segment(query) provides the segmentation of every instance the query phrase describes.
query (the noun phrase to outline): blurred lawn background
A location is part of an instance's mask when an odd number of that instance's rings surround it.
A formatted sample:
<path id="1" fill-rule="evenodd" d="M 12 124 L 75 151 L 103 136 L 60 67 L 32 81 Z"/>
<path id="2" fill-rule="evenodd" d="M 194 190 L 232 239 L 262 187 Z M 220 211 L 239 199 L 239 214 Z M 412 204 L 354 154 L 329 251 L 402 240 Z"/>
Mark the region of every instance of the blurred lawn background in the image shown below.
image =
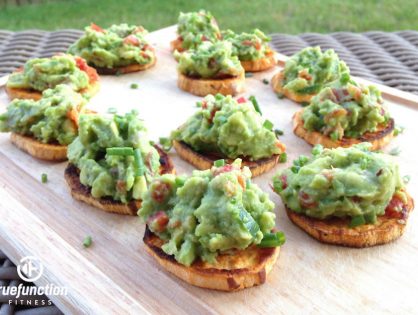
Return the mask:
<path id="1" fill-rule="evenodd" d="M 359 32 L 371 30 L 391 31 L 409 29 L 418 29 L 418 0 L 344 0 L 255 0 L 251 1 L 241 0 L 214 0 L 210 1 L 204 0 L 185 1 L 179 0 L 60 0 L 32 0 L 34 4 L 28 4 L 21 0 L 21 5 L 15 5 L 20 0 L 0 0 L 9 2 L 0 3 L 0 29 L 19 30 L 32 28 L 51 30 L 66 28 L 74 28 L 81 29 L 91 22 L 107 27 L 112 24 L 124 22 L 135 24 L 141 24 L 151 31 L 156 29 L 175 24 L 180 11 L 193 11 L 203 8 L 213 12 L 222 28 L 231 28 L 237 31 L 247 31 L 257 27 L 268 33 L 277 32 L 294 34 L 305 32 L 320 32 L 325 33 L 339 31 L 348 31 Z"/>

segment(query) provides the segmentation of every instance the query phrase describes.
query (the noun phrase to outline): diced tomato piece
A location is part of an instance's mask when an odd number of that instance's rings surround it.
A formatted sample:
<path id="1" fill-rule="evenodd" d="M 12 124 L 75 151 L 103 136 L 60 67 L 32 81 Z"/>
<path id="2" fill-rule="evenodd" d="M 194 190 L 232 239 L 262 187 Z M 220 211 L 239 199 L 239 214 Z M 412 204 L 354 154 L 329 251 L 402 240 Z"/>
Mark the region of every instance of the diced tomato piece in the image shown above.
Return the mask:
<path id="1" fill-rule="evenodd" d="M 202 108 L 205 109 L 207 108 L 207 103 L 204 99 L 201 104 L 202 104 Z"/>
<path id="2" fill-rule="evenodd" d="M 83 58 L 77 57 L 75 57 L 76 65 L 79 69 L 86 72 L 88 68 L 88 66 L 86 62 Z"/>
<path id="3" fill-rule="evenodd" d="M 79 113 L 76 108 L 72 108 L 71 110 L 67 112 L 66 117 L 72 121 L 75 125 L 76 126 L 78 127 L 78 123 Z"/>
<path id="4" fill-rule="evenodd" d="M 280 180 L 281 178 L 282 185 L 282 189 L 286 189 L 288 186 L 287 180 L 287 176 L 285 175 L 281 175 Z"/>
<path id="5" fill-rule="evenodd" d="M 209 39 L 204 35 L 202 35 L 201 38 L 202 41 L 208 41 Z"/>
<path id="6" fill-rule="evenodd" d="M 237 177 L 238 182 L 240 186 L 241 186 L 244 191 L 246 187 L 246 185 L 245 180 L 243 176 L 239 174 Z"/>
<path id="7" fill-rule="evenodd" d="M 390 217 L 388 218 L 406 219 L 408 214 L 406 206 L 398 195 L 394 195 L 385 210 L 385 216 Z"/>
<path id="8" fill-rule="evenodd" d="M 116 185 L 117 190 L 120 191 L 125 192 L 126 190 L 126 182 L 122 180 L 117 180 Z"/>
<path id="9" fill-rule="evenodd" d="M 128 36 L 124 38 L 123 43 L 126 44 L 135 46 L 139 46 L 140 43 L 138 38 L 136 36 L 132 35 L 128 35 Z"/>
<path id="10" fill-rule="evenodd" d="M 159 232 L 163 232 L 166 228 L 169 221 L 169 217 L 167 215 L 164 211 L 158 211 L 149 217 L 146 222 L 148 226 L 151 226 L 154 231 Z"/>
<path id="11" fill-rule="evenodd" d="M 227 164 L 223 166 L 219 168 L 218 168 L 214 171 L 214 175 L 215 177 L 220 174 L 228 172 L 230 172 L 235 169 L 233 165 L 229 164 Z"/>
<path id="12" fill-rule="evenodd" d="M 248 102 L 247 101 L 245 97 L 241 97 L 237 99 L 237 101 L 239 104 L 244 103 Z"/>
<path id="13" fill-rule="evenodd" d="M 218 110 L 217 108 L 213 108 L 211 112 L 210 111 L 210 116 L 208 120 L 210 122 L 208 123 L 213 123 L 213 120 L 215 115 Z"/>
<path id="14" fill-rule="evenodd" d="M 283 154 L 286 150 L 286 146 L 278 140 L 277 140 L 276 144 L 276 148 L 277 146 L 281 151 Z"/>
<path id="15" fill-rule="evenodd" d="M 89 81 L 90 83 L 98 80 L 99 77 L 96 70 L 93 68 L 88 66 L 88 65 L 84 59 L 79 57 L 75 57 L 76 65 L 80 70 L 86 72 L 86 73 L 89 77 Z"/>
<path id="16" fill-rule="evenodd" d="M 151 57 L 146 53 L 142 51 L 140 53 L 143 58 L 148 59 Z"/>
<path id="17" fill-rule="evenodd" d="M 260 50 L 262 46 L 261 47 L 261 43 L 257 41 L 254 45 L 254 47 L 257 49 L 255 50 Z"/>
<path id="18" fill-rule="evenodd" d="M 298 76 L 301 78 L 305 79 L 309 81 L 312 80 L 312 76 L 309 73 L 307 69 L 303 69 L 299 71 Z"/>
<path id="19" fill-rule="evenodd" d="M 171 190 L 170 184 L 159 181 L 154 187 L 151 195 L 154 200 L 159 203 L 162 203 L 168 196 Z"/>
<path id="20" fill-rule="evenodd" d="M 298 195 L 300 204 L 305 208 L 313 208 L 317 207 L 317 202 L 315 202 L 313 198 L 310 195 L 303 191 L 300 191 Z"/>
<path id="21" fill-rule="evenodd" d="M 90 28 L 97 32 L 104 33 L 104 29 L 94 23 L 91 23 L 90 27 L 92 27 Z"/>
<path id="22" fill-rule="evenodd" d="M 244 40 L 242 43 L 242 45 L 247 46 L 253 46 L 253 45 L 252 41 L 248 40 Z"/>

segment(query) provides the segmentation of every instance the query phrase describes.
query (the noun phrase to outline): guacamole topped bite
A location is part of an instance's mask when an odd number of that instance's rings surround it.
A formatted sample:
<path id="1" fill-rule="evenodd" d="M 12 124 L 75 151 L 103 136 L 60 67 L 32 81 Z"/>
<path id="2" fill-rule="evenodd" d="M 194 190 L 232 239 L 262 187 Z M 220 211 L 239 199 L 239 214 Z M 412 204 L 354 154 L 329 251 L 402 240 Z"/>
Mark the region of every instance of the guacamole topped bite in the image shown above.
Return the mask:
<path id="1" fill-rule="evenodd" d="M 243 75 L 244 71 L 238 58 L 239 57 L 233 55 L 232 46 L 231 42 L 220 41 L 215 43 L 207 42 L 203 43 L 195 49 L 191 49 L 182 53 L 175 52 L 175 56 L 178 60 L 178 71 L 188 77 L 207 79 L 205 78 L 217 79 L 221 79 L 235 77 Z"/>
<path id="2" fill-rule="evenodd" d="M 232 30 L 222 31 L 223 39 L 232 43 L 233 47 L 233 54 L 238 56 L 241 61 L 251 61 L 259 59 L 265 58 L 268 53 L 271 53 L 268 43 L 271 39 L 258 29 L 254 29 L 251 33 L 247 33 L 235 34 Z"/>
<path id="3" fill-rule="evenodd" d="M 375 86 L 363 86 L 356 83 L 352 80 L 343 78 L 328 85 L 317 95 L 312 100 L 309 106 L 305 107 L 302 114 L 303 124 L 304 128 L 310 131 L 317 131 L 329 137 L 335 141 L 343 138 L 358 138 L 367 132 L 376 132 L 379 128 L 383 129 L 388 125 L 390 118 L 388 111 L 383 106 L 383 100 L 380 92 Z"/>
<path id="4" fill-rule="evenodd" d="M 289 90 L 297 94 L 317 94 L 324 86 L 326 84 L 339 79 L 343 74 L 347 75 L 349 74 L 349 70 L 345 63 L 339 59 L 338 55 L 331 48 L 322 53 L 320 47 L 307 47 L 287 60 L 283 72 L 282 84 L 283 89 Z"/>
<path id="5" fill-rule="evenodd" d="M 155 62 L 155 55 L 154 50 L 144 37 L 148 32 L 141 26 L 127 25 L 129 24 L 112 25 L 111 27 L 104 29 L 92 23 L 90 26 L 86 27 L 84 35 L 72 45 L 67 51 L 72 54 L 83 57 L 91 66 L 102 68 L 114 68 L 137 64 L 141 65 L 152 64 Z"/>
<path id="6" fill-rule="evenodd" d="M 370 145 L 365 142 L 349 148 L 324 149 L 317 145 L 312 151 L 312 157 L 302 156 L 295 160 L 292 167 L 279 172 L 273 179 L 274 189 L 281 197 L 286 207 L 292 211 L 314 218 L 325 219 L 334 217 L 341 218 L 350 218 L 352 226 L 376 222 L 376 217 L 384 215 L 389 211 L 394 211 L 398 214 L 398 218 L 404 218 L 407 214 L 405 207 L 392 207 L 394 199 L 399 199 L 403 204 L 407 204 L 407 198 L 397 165 L 386 154 L 369 151 Z"/>
<path id="7" fill-rule="evenodd" d="M 82 184 L 91 188 L 91 195 L 95 198 L 109 197 L 114 200 L 126 203 L 133 199 L 141 199 L 142 195 L 147 189 L 147 183 L 154 176 L 159 174 L 160 164 L 160 157 L 158 152 L 150 143 L 146 135 L 146 129 L 143 123 L 134 111 L 123 116 L 118 115 L 106 116 L 95 114 L 81 115 L 79 119 L 79 136 L 68 146 L 68 160 L 79 169 L 79 179 Z"/>
<path id="8" fill-rule="evenodd" d="M 83 112 L 86 101 L 79 93 L 74 92 L 70 86 L 66 85 L 59 85 L 52 89 L 48 89 L 43 92 L 42 98 L 38 101 L 27 99 L 14 99 L 7 108 L 6 112 L 0 115 L 0 132 L 11 132 L 31 137 L 43 143 L 58 143 L 62 145 L 68 145 L 77 137 L 78 115 Z"/>
<path id="9" fill-rule="evenodd" d="M 235 250 L 243 250 L 251 246 L 256 245 L 271 247 L 280 246 L 284 241 L 284 234 L 278 235 L 271 233 L 275 225 L 274 205 L 267 195 L 251 182 L 251 173 L 247 167 L 241 168 L 241 162 L 238 158 L 233 164 L 224 164 L 219 161 L 210 170 L 202 171 L 194 171 L 191 176 L 164 175 L 153 180 L 138 212 L 139 216 L 146 222 L 149 229 L 166 243 L 161 248 L 167 255 L 173 255 L 178 263 L 189 266 L 197 260 L 216 264 L 217 255 Z M 277 237 L 275 244 L 267 244 L 272 236 Z"/>
<path id="10" fill-rule="evenodd" d="M 209 12 L 201 10 L 197 12 L 193 12 L 185 13 L 181 12 L 178 19 L 178 28 L 177 26 L 178 39 L 181 43 L 181 50 L 187 50 L 192 48 L 194 49 L 198 46 L 205 41 L 215 42 L 221 38 L 221 33 L 217 23 L 213 15 Z"/>
<path id="11" fill-rule="evenodd" d="M 252 103 L 242 98 L 238 101 L 230 96 L 224 96 L 218 93 L 216 96 L 208 95 L 203 101 L 198 102 L 199 110 L 192 116 L 178 129 L 172 133 L 171 139 L 184 142 L 197 152 L 214 153 L 222 157 L 233 159 L 240 157 L 252 160 L 256 160 L 284 153 L 285 149 L 284 145 L 279 142 L 274 132 L 268 127 L 263 118 L 255 109 Z"/>
<path id="12" fill-rule="evenodd" d="M 22 69 L 11 74 L 7 82 L 7 87 L 17 89 L 27 89 L 39 91 L 41 92 L 47 89 L 52 88 L 60 84 L 65 84 L 69 86 L 75 91 L 80 91 L 89 87 L 90 84 L 98 79 L 97 74 L 89 69 L 81 58 L 76 57 L 66 54 L 61 54 L 48 58 L 34 58 L 26 62 Z"/>

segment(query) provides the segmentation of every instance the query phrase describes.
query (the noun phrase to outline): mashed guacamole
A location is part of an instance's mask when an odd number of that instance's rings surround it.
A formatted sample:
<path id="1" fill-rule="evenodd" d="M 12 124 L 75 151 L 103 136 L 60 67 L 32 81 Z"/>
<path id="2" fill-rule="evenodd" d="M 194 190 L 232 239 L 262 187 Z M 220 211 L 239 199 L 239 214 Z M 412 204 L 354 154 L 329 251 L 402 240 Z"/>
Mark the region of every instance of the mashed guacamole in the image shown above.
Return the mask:
<path id="1" fill-rule="evenodd" d="M 215 42 L 221 38 L 221 34 L 219 28 L 215 19 L 211 13 L 203 10 L 201 10 L 198 12 L 180 13 L 178 20 L 178 26 L 177 31 L 179 38 L 182 42 L 182 47 L 185 51 L 191 48 L 195 49 L 198 46 L 205 41 Z"/>
<path id="2" fill-rule="evenodd" d="M 245 33 L 237 34 L 230 30 L 222 32 L 223 39 L 232 43 L 233 47 L 233 54 L 238 56 L 241 61 L 251 61 L 260 59 L 265 58 L 267 53 L 272 51 L 269 47 L 268 43 L 271 39 L 258 29 L 256 29 L 250 33 Z"/>
<path id="3" fill-rule="evenodd" d="M 175 140 L 184 142 L 190 146 L 196 151 L 200 152 L 217 153 L 221 156 L 233 159 L 240 157 L 245 157 L 252 160 L 256 160 L 285 152 L 284 148 L 272 130 L 264 126 L 264 120 L 260 114 L 255 110 L 252 104 L 244 99 L 240 99 L 240 104 L 230 96 L 224 96 L 218 93 L 216 96 L 208 95 L 203 101 L 198 103 L 200 109 L 192 116 L 178 129 L 172 133 L 171 137 Z"/>
<path id="4" fill-rule="evenodd" d="M 349 148 L 323 149 L 319 146 L 314 147 L 311 158 L 301 156 L 293 162 L 293 167 L 279 172 L 273 179 L 275 191 L 279 194 L 287 207 L 293 211 L 315 218 L 324 219 L 332 217 L 345 218 L 343 217 L 355 218 L 362 217 L 364 223 L 374 223 L 377 216 L 385 214 L 385 210 L 395 193 L 403 195 L 403 200 L 406 201 L 406 197 L 401 191 L 403 184 L 397 165 L 387 156 L 383 154 L 369 151 L 370 144 L 363 143 Z"/>
<path id="5" fill-rule="evenodd" d="M 251 172 L 247 167 L 241 168 L 241 160 L 237 159 L 232 165 L 223 165 L 204 171 L 194 171 L 190 177 L 170 175 L 164 175 L 154 179 L 138 213 L 141 218 L 146 221 L 150 230 L 166 242 L 162 248 L 165 253 L 173 255 L 179 263 L 189 266 L 198 258 L 211 263 L 215 263 L 218 253 L 238 249 L 244 249 L 254 244 L 260 244 L 266 234 L 270 234 L 275 224 L 274 204 L 269 199 L 268 195 L 251 182 Z"/>
<path id="6" fill-rule="evenodd" d="M 77 134 L 78 114 L 82 112 L 86 101 L 81 95 L 75 92 L 68 85 L 59 85 L 52 89 L 44 90 L 41 100 L 37 101 L 26 99 L 16 99 L 11 102 L 4 114 L 0 115 L 0 132 L 13 132 L 32 137 L 44 143 L 58 143 L 62 145 L 66 145 L 72 142 L 76 138 Z"/>
<path id="7" fill-rule="evenodd" d="M 98 67 L 109 68 L 121 67 L 133 64 L 138 64 L 142 65 L 146 64 L 153 63 L 155 59 L 155 54 L 153 49 L 148 43 L 145 38 L 147 32 L 143 27 L 125 24 L 113 25 L 105 30 L 94 24 L 93 24 L 85 28 L 85 32 L 83 36 L 68 49 L 69 53 L 83 57 L 90 65 Z"/>
<path id="8" fill-rule="evenodd" d="M 291 57 L 285 64 L 283 87 L 296 93 L 301 94 L 317 94 L 324 86 L 326 84 L 339 79 L 344 74 L 349 75 L 349 70 L 345 63 L 339 59 L 337 54 L 331 49 L 321 52 L 320 47 L 307 47 Z"/>
<path id="9" fill-rule="evenodd" d="M 77 58 L 70 55 L 62 54 L 47 58 L 37 58 L 27 61 L 24 66 L 22 71 L 17 71 L 11 74 L 6 85 L 11 88 L 16 88 L 31 89 L 39 91 L 43 91 L 49 88 L 53 88 L 59 84 L 65 84 L 70 86 L 75 91 L 79 91 L 89 86 L 89 75 L 84 70 L 79 68 L 80 63 Z"/>
<path id="10" fill-rule="evenodd" d="M 159 173 L 160 162 L 157 150 L 152 146 L 147 138 L 144 124 L 137 116 L 135 111 L 122 116 L 117 115 L 111 116 L 104 116 L 97 114 L 89 114 L 81 115 L 79 119 L 79 136 L 68 147 L 68 160 L 77 166 L 80 171 L 80 180 L 83 185 L 90 187 L 92 196 L 96 198 L 107 197 L 126 203 L 133 199 L 141 199 L 142 195 L 147 189 L 147 183 L 151 178 Z"/>
<path id="11" fill-rule="evenodd" d="M 328 85 L 317 95 L 313 98 L 309 106 L 304 108 L 302 116 L 305 128 L 310 131 L 318 131 L 329 136 L 334 140 L 339 140 L 344 137 L 349 138 L 357 138 L 367 132 L 373 132 L 377 130 L 378 126 L 386 126 L 390 118 L 389 114 L 383 107 L 383 102 L 380 91 L 375 86 L 360 86 L 350 79 L 347 83 L 342 79 Z"/>
<path id="12" fill-rule="evenodd" d="M 190 77 L 203 78 L 219 79 L 238 76 L 243 74 L 244 72 L 238 57 L 233 55 L 232 44 L 229 42 L 223 41 L 219 41 L 215 43 L 207 42 L 203 43 L 195 49 L 191 49 L 182 53 L 175 52 L 174 56 L 178 61 L 178 71 L 183 74 Z"/>

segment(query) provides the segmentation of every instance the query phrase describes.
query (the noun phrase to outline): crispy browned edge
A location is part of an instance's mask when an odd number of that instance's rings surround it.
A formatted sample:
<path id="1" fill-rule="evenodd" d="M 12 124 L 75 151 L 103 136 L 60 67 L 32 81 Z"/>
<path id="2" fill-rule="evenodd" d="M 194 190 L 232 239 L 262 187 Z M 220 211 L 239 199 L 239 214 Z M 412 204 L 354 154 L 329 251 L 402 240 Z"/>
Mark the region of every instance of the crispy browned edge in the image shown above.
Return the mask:
<path id="1" fill-rule="evenodd" d="M 368 247 L 385 244 L 393 241 L 399 238 L 404 232 L 408 218 L 401 220 L 394 218 L 389 218 L 385 216 L 378 216 L 376 224 L 367 224 L 352 228 L 349 227 L 350 220 L 345 218 L 332 218 L 324 220 L 312 218 L 305 215 L 297 213 L 286 207 L 286 212 L 289 218 L 292 222 L 311 236 L 319 241 L 324 243 L 359 248 Z M 406 208 L 409 214 L 414 209 L 414 201 L 411 196 L 407 193 L 408 201 Z"/>
<path id="2" fill-rule="evenodd" d="M 10 139 L 13 144 L 20 149 L 34 157 L 42 160 L 58 162 L 63 161 L 67 159 L 67 146 L 58 144 L 43 143 L 31 137 L 22 135 L 15 133 L 11 133 Z"/>
<path id="3" fill-rule="evenodd" d="M 15 88 L 11 88 L 6 85 L 5 90 L 8 96 L 11 100 L 16 99 L 25 99 L 40 100 L 42 97 L 42 92 L 31 89 Z M 80 90 L 79 93 L 90 97 L 94 95 L 98 92 L 100 85 L 99 81 L 94 81 L 94 82 L 90 84 L 87 88 Z"/>
<path id="4" fill-rule="evenodd" d="M 306 141 L 312 145 L 320 144 L 327 148 L 349 147 L 362 142 L 368 142 L 372 144 L 371 150 L 377 150 L 385 146 L 393 139 L 394 135 L 394 128 L 395 124 L 393 119 L 391 118 L 388 123 L 386 127 L 380 127 L 377 131 L 373 132 L 368 132 L 364 134 L 358 138 L 343 138 L 340 140 L 335 141 L 331 139 L 331 138 L 316 131 L 309 131 L 304 128 L 304 124 L 302 118 L 302 114 L 303 110 L 302 110 L 295 113 L 293 117 L 293 130 L 295 134 Z"/>
<path id="5" fill-rule="evenodd" d="M 109 75 L 124 74 L 136 72 L 143 71 L 152 67 L 156 64 L 157 58 L 155 57 L 153 61 L 153 62 L 141 65 L 142 64 L 132 64 L 127 66 L 111 68 L 99 67 L 92 65 L 91 66 L 95 68 L 99 74 L 104 75 Z"/>
<path id="6" fill-rule="evenodd" d="M 270 50 L 270 51 L 267 52 L 265 57 L 260 59 L 245 61 L 240 61 L 242 66 L 246 72 L 258 72 L 267 70 L 273 68 L 276 64 L 276 60 L 274 52 Z"/>
<path id="7" fill-rule="evenodd" d="M 271 82 L 273 89 L 276 93 L 278 93 L 282 94 L 288 98 L 298 103 L 309 103 L 311 100 L 316 94 L 298 94 L 294 92 L 283 87 L 282 82 L 283 84 L 284 71 L 283 73 L 283 70 L 276 74 L 272 77 Z"/>
<path id="8" fill-rule="evenodd" d="M 188 145 L 182 141 L 173 140 L 173 146 L 180 157 L 194 166 L 198 169 L 203 170 L 210 169 L 215 161 L 221 157 L 214 157 L 216 156 L 205 155 L 195 151 Z M 247 159 L 243 158 L 242 161 L 242 165 L 250 168 L 253 178 L 267 172 L 276 166 L 278 162 L 280 155 L 278 154 L 267 158 L 260 159 L 255 161 L 251 161 Z M 231 163 L 234 161 L 230 159 L 225 159 L 227 163 Z"/>
<path id="9" fill-rule="evenodd" d="M 222 254 L 218 255 L 217 259 L 218 263 L 214 265 L 209 264 L 199 260 L 195 262 L 189 267 L 179 264 L 172 255 L 166 254 L 161 248 L 164 242 L 154 234 L 146 227 L 143 239 L 147 252 L 166 270 L 189 284 L 200 287 L 209 289 L 225 291 L 236 291 L 262 284 L 266 281 L 267 276 L 272 269 L 280 253 L 280 247 L 270 248 L 260 248 L 253 246 L 245 250 L 236 251 L 233 255 Z M 237 261 L 250 261 L 245 258 L 256 256 L 254 264 L 239 268 L 224 268 L 224 266 L 231 266 Z"/>
<path id="10" fill-rule="evenodd" d="M 229 78 L 221 79 L 206 79 L 192 78 L 178 72 L 178 79 L 177 83 L 179 88 L 192 94 L 199 96 L 205 96 L 209 94 L 215 94 L 219 93 L 225 95 L 235 95 L 244 91 L 245 89 L 245 76 L 244 71 L 238 76 Z"/>
<path id="11" fill-rule="evenodd" d="M 73 163 L 69 163 L 66 168 L 64 173 L 66 181 L 70 188 L 71 194 L 74 198 L 105 211 L 121 214 L 132 215 L 136 215 L 138 210 L 141 205 L 141 200 L 134 200 L 126 204 L 119 201 L 116 201 L 109 197 L 101 198 L 94 198 L 91 194 L 91 188 L 84 185 L 80 182 L 79 175 L 79 170 Z M 174 174 L 175 171 L 173 163 L 170 157 L 162 149 L 157 146 L 154 147 L 159 151 L 161 165 L 160 174 Z"/>

